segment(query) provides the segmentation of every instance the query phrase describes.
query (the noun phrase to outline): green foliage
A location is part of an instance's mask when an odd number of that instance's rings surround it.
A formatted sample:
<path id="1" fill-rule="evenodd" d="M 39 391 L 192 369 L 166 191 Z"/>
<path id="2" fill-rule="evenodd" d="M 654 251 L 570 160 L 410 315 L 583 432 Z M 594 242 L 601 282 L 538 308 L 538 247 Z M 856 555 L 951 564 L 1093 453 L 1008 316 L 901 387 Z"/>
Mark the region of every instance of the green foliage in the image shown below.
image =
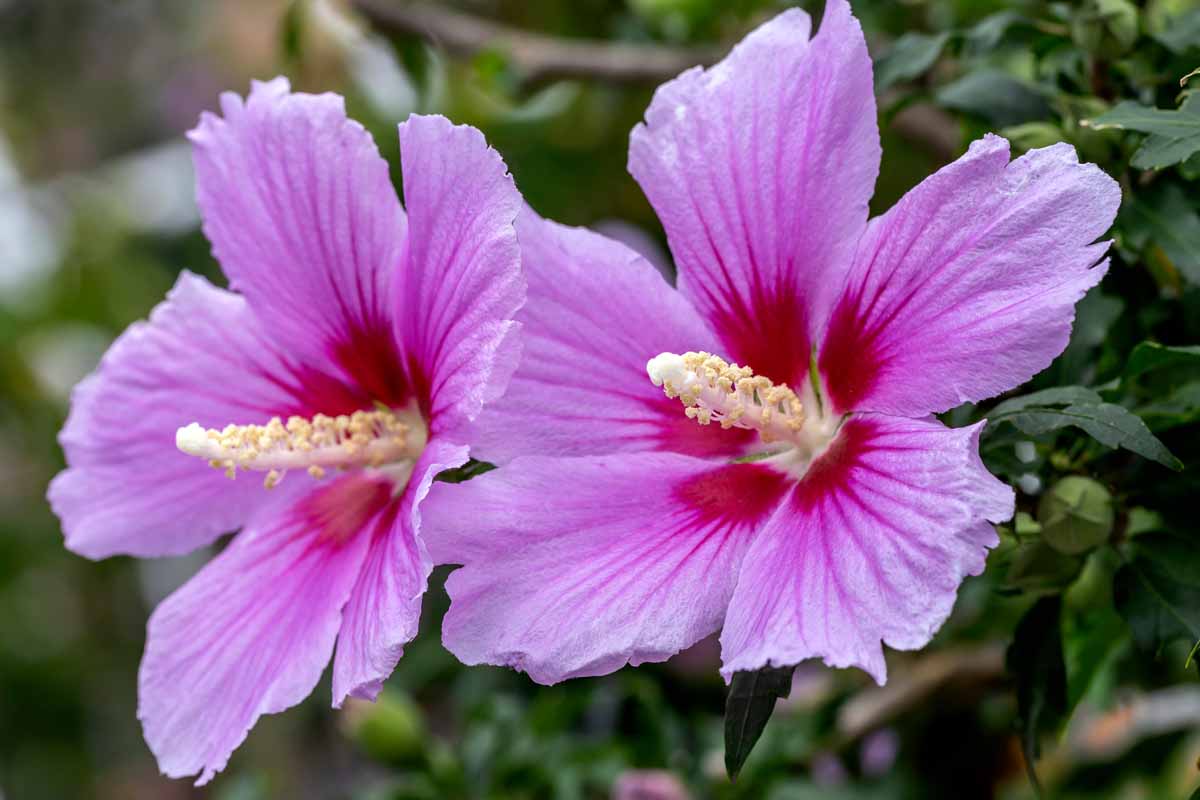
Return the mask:
<path id="1" fill-rule="evenodd" d="M 740 772 L 743 764 L 760 737 L 779 699 L 786 697 L 790 694 L 794 668 L 788 667 L 765 667 L 755 671 L 734 673 L 727 696 L 725 715 L 725 767 L 731 778 L 735 778 Z"/>
<path id="2" fill-rule="evenodd" d="M 1135 347 L 1128 360 L 1125 372 L 1127 377 L 1132 378 L 1154 369 L 1177 367 L 1200 367 L 1200 346 L 1188 346 L 1170 347 L 1151 342 L 1144 342 Z"/>
<path id="3" fill-rule="evenodd" d="M 1088 126 L 1097 130 L 1114 129 L 1134 131 L 1148 134 L 1132 157 L 1131 165 L 1143 169 L 1157 169 L 1181 163 L 1200 150 L 1200 96 L 1190 92 L 1177 110 L 1172 111 L 1146 107 L 1133 101 L 1121 102 L 1109 111 L 1089 121 Z"/>
<path id="4" fill-rule="evenodd" d="M 1131 544 L 1132 557 L 1117 574 L 1114 581 L 1114 591 L 1117 609 L 1128 623 L 1135 641 L 1142 650 L 1157 652 L 1173 640 L 1181 637 L 1200 642 L 1200 553 L 1191 539 L 1163 533 L 1141 536 Z"/>
<path id="5" fill-rule="evenodd" d="M 937 60 L 951 37 L 950 33 L 928 34 L 909 32 L 900 37 L 892 46 L 885 55 L 876 62 L 874 75 L 876 90 L 881 91 L 900 81 L 911 80 L 925 73 Z"/>
<path id="6" fill-rule="evenodd" d="M 872 48 L 885 151 L 872 212 L 878 213 L 988 130 L 1009 137 L 1015 154 L 1064 141 L 1119 182 L 1124 192 L 1105 281 L 1080 302 L 1068 349 L 1047 370 L 1006 396 L 944 415 L 956 427 L 987 418 L 980 451 L 990 471 L 1014 487 L 1018 508 L 981 576 L 967 579 L 952 615 L 931 645 L 917 653 L 887 652 L 890 684 L 880 689 L 855 670 L 827 670 L 814 664 L 735 676 L 727 695 L 716 672 L 715 646 L 707 643 L 670 662 L 546 688 L 507 670 L 462 667 L 439 644 L 444 571 L 433 578 L 421 629 L 377 703 L 330 713 L 326 688 L 297 710 L 263 719 L 211 788 L 214 798 L 598 798 L 614 796 L 621 778 L 641 769 L 668 771 L 697 799 L 1029 797 L 1016 752 L 1032 771 L 1039 745 L 1048 756 L 1038 767 L 1046 795 L 1065 798 L 1186 797 L 1195 791 L 1196 741 L 1173 729 L 1141 734 L 1121 753 L 1085 750 L 1148 697 L 1197 689 L 1194 648 L 1200 640 L 1200 543 L 1195 520 L 1200 470 L 1200 8 L 1185 0 L 912 0 L 852 0 Z M 121 4 L 66 0 L 15 5 L 5 17 L 0 45 L 0 222 L 12 197 L 26 193 L 53 218 L 50 262 L 29 287 L 0 297 L 0 749 L 0 793 L 23 798 L 160 796 L 171 791 L 145 747 L 136 715 L 136 675 L 147 613 L 200 562 L 84 561 L 66 552 L 43 492 L 62 459 L 53 441 L 67 408 L 62 376 L 80 378 L 114 335 L 149 312 L 184 266 L 222 280 L 195 220 L 174 227 L 151 224 L 177 180 L 156 170 L 150 191 L 129 201 L 107 171 L 191 126 L 217 93 L 283 71 L 305 91 L 341 91 L 396 168 L 395 122 L 414 109 L 477 125 L 504 156 L 530 205 L 570 225 L 627 220 L 666 246 L 657 218 L 626 170 L 629 130 L 641 118 L 654 87 L 587 80 L 531 84 L 501 47 L 456 56 L 418 35 L 373 29 L 361 18 L 329 26 L 326 4 Z M 570 42 L 584 37 L 650 47 L 725 48 L 786 4 L 764 0 L 450 0 L 437 5 Z M 437 480 L 471 480 L 493 467 L 474 460 Z M 378 89 L 391 81 L 400 100 L 381 106 Z M 5 227 L 5 270 L 19 228 Z M 822 2 L 799 3 L 819 20 Z"/>
<path id="7" fill-rule="evenodd" d="M 1040 735 L 1056 727 L 1067 711 L 1067 676 L 1060 633 L 1061 598 L 1053 596 L 1039 599 L 1020 621 L 1006 656 L 1006 666 L 1017 680 L 1017 705 L 1023 752 L 1029 776 L 1040 796 L 1042 792 L 1033 764 L 1041 752 Z"/>
<path id="8" fill-rule="evenodd" d="M 1006 421 L 1030 436 L 1038 436 L 1067 427 L 1078 427 L 1104 446 L 1123 448 L 1175 470 L 1181 470 L 1183 465 L 1148 428 L 1141 418 L 1120 405 L 1104 402 L 1096 392 L 1082 387 L 1061 387 L 1006 401 L 996 406 L 988 418 L 993 425 Z"/>

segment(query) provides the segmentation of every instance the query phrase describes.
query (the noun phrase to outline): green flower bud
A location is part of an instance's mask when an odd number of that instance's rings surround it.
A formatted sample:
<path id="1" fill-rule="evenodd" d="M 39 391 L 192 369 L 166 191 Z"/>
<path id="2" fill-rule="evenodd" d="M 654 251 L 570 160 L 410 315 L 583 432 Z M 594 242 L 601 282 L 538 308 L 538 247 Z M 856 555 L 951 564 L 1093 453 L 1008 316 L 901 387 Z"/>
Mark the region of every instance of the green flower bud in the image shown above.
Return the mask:
<path id="1" fill-rule="evenodd" d="M 1042 526 L 1042 537 L 1051 546 L 1065 554 L 1083 553 L 1107 540 L 1113 528 L 1114 513 L 1111 495 L 1104 486 L 1091 479 L 1080 476 L 1068 476 L 1057 483 L 1041 498 L 1038 510 L 1038 519 Z"/>
<path id="2" fill-rule="evenodd" d="M 389 688 L 382 691 L 374 703 L 352 699 L 347 700 L 343 718 L 343 728 L 372 760 L 391 765 L 407 765 L 419 762 L 423 757 L 427 737 L 421 710 L 406 693 Z"/>

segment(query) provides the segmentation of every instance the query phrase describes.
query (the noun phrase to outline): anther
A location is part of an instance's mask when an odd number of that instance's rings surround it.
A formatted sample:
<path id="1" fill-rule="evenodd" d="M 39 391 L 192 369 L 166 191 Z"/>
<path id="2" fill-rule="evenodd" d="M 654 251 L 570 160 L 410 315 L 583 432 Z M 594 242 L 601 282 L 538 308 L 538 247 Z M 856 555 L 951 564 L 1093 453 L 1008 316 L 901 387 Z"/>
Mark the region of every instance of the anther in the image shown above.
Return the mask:
<path id="1" fill-rule="evenodd" d="M 294 415 L 285 422 L 276 416 L 264 425 L 228 425 L 223 430 L 205 429 L 195 422 L 176 431 L 176 447 L 183 452 L 204 459 L 213 467 L 224 471 L 227 477 L 234 478 L 238 470 L 266 471 L 264 486 L 269 489 L 277 485 L 290 469 L 303 469 L 314 479 L 323 478 L 328 469 L 345 469 L 359 467 L 377 467 L 414 458 L 411 446 L 421 444 L 409 441 L 409 427 L 389 408 L 330 417 L 319 413 L 310 420 Z"/>
<path id="2" fill-rule="evenodd" d="M 666 397 L 678 397 L 685 407 L 686 416 L 705 426 L 716 420 L 725 429 L 733 427 L 756 430 L 764 442 L 783 441 L 796 441 L 804 425 L 804 410 L 796 394 L 784 384 L 776 385 L 764 376 L 755 376 L 750 368 L 728 363 L 717 356 L 704 352 L 690 352 L 682 354 L 662 353 L 647 362 L 647 372 L 654 385 L 663 387 Z"/>

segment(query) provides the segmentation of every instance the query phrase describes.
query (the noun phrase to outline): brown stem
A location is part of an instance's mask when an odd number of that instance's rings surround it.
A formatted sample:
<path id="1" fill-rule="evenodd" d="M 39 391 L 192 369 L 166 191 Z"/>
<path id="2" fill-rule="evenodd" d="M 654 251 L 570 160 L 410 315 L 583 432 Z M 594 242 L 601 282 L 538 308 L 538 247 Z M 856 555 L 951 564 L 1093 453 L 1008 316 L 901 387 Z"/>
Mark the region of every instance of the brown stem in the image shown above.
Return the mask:
<path id="1" fill-rule="evenodd" d="M 723 52 L 715 47 L 683 48 L 654 45 L 640 45 L 581 39 L 569 39 L 528 32 L 429 2 L 405 2 L 401 0 L 352 0 L 353 7 L 377 29 L 387 33 L 420 36 L 454 55 L 468 57 L 484 51 L 499 51 L 530 81 L 561 79 L 596 79 L 620 83 L 656 83 L 673 77 L 692 66 L 713 64 Z"/>

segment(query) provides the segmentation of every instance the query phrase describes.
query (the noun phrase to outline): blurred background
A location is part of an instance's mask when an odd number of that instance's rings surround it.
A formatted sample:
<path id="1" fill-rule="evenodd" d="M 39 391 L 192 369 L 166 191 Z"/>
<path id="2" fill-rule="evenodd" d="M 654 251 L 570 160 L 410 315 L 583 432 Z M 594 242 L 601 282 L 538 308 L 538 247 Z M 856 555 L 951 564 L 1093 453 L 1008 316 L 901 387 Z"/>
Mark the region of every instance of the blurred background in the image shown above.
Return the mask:
<path id="1" fill-rule="evenodd" d="M 1184 637 L 1141 640 L 1111 593 L 1119 556 L 1116 546 L 1067 555 L 1038 538 L 1055 518 L 1046 501 L 1069 474 L 1089 474 L 1108 495 L 1110 544 L 1150 531 L 1196 532 L 1197 471 L 1178 473 L 1058 432 L 1035 438 L 1001 426 L 984 440 L 989 467 L 1020 487 L 1022 513 L 982 575 L 964 585 L 953 619 L 921 653 L 889 653 L 891 683 L 881 690 L 860 673 L 804 664 L 736 784 L 726 779 L 722 759 L 723 687 L 714 642 L 706 642 L 668 662 L 544 689 L 509 671 L 461 667 L 438 643 L 438 621 L 446 603 L 439 572 L 427 598 L 424 625 L 378 702 L 330 711 L 328 680 L 300 708 L 261 720 L 223 774 L 202 790 L 160 777 L 136 721 L 136 674 L 149 610 L 209 557 L 89 562 L 66 552 L 43 492 L 63 460 L 55 441 L 73 387 L 126 325 L 147 315 L 185 267 L 225 283 L 199 229 L 185 132 L 225 89 L 245 94 L 251 79 L 287 74 L 297 89 L 340 92 L 394 164 L 398 152 L 394 125 L 413 111 L 437 112 L 484 129 L 534 208 L 563 222 L 591 225 L 634 245 L 672 275 L 662 230 L 625 166 L 628 131 L 640 118 L 656 85 L 694 62 L 711 62 L 752 27 L 790 4 L 771 0 L 463 0 L 454 4 L 395 0 L 49 0 L 0 0 L 0 798 L 499 798 L 1032 798 L 1020 733 L 1030 697 L 1057 713 L 1026 723 L 1026 740 L 1041 740 L 1040 776 L 1049 796 L 1086 798 L 1186 798 L 1200 781 L 1200 689 Z M 1065 139 L 1120 180 L 1126 193 L 1110 277 L 1082 303 L 1072 345 L 1035 387 L 1075 383 L 1117 392 L 1187 464 L 1197 455 L 1200 375 L 1182 368 L 1130 384 L 1118 379 L 1132 346 L 1149 337 L 1170 344 L 1200 343 L 1200 162 L 1195 157 L 1142 170 L 1140 133 L 1086 123 L 1122 99 L 1173 110 L 1182 99 L 1179 79 L 1200 65 L 1200 10 L 1185 0 L 1054 2 L 988 0 L 854 1 L 875 57 L 884 153 L 875 213 L 989 129 L 1007 135 L 1018 151 Z M 1039 598 L 1055 603 L 1057 660 L 1006 658 L 1006 647 Z M 949 415 L 958 423 L 982 412 L 967 407 Z M 800 4 L 819 17 L 823 0 Z"/>

